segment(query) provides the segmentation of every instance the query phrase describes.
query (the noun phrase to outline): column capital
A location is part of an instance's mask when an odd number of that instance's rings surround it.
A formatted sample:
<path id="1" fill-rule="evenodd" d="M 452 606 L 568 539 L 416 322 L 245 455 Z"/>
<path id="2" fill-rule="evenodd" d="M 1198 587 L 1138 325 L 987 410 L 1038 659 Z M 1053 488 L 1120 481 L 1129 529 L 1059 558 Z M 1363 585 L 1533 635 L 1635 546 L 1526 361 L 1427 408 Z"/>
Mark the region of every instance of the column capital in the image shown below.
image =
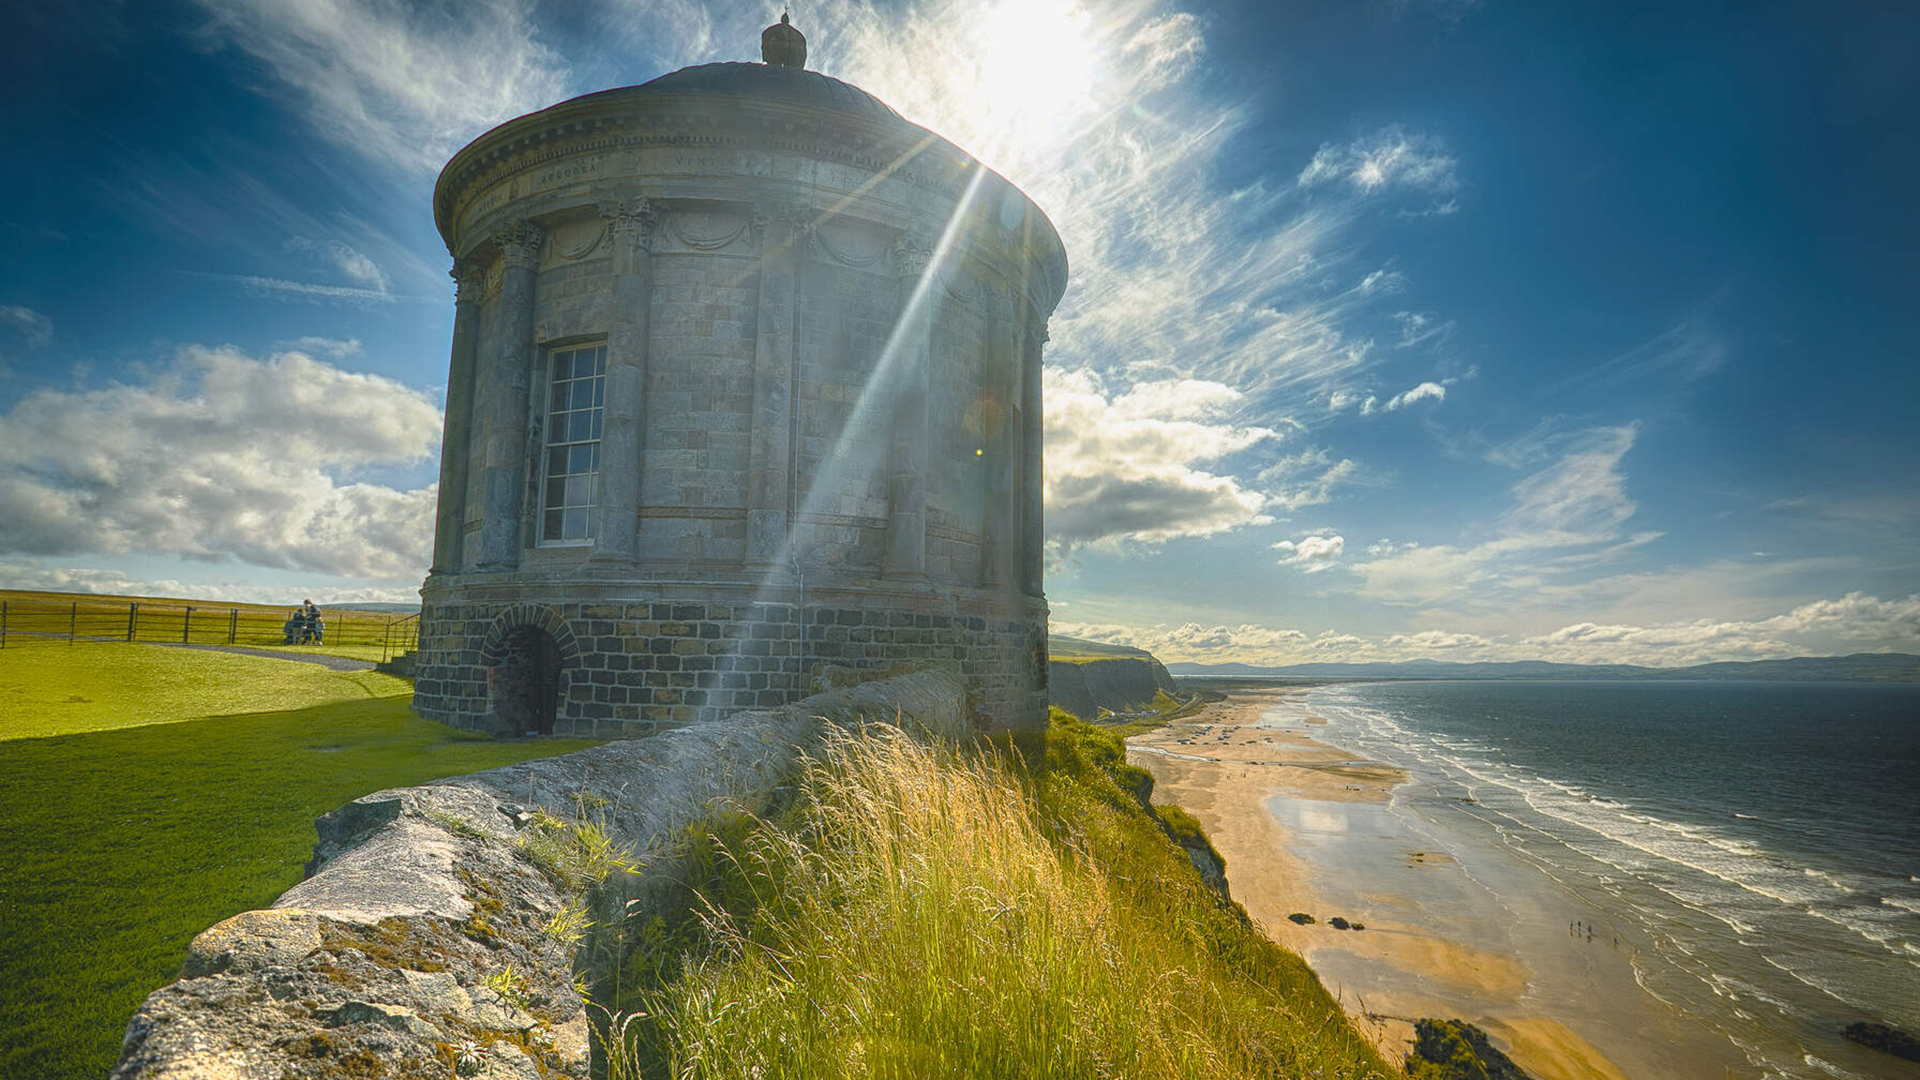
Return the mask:
<path id="1" fill-rule="evenodd" d="M 486 287 L 487 267 L 476 260 L 470 259 L 455 260 L 449 274 L 456 284 L 456 304 L 482 302 Z"/>
<path id="2" fill-rule="evenodd" d="M 897 239 L 892 250 L 893 261 L 897 275 L 904 281 L 917 281 L 925 274 L 933 258 L 931 247 L 922 237 L 906 234 Z"/>
<path id="3" fill-rule="evenodd" d="M 509 268 L 537 269 L 540 249 L 545 235 L 545 230 L 530 221 L 522 220 L 510 224 L 493 234 L 493 240 L 500 249 L 505 266 Z"/>
<path id="4" fill-rule="evenodd" d="M 617 245 L 642 250 L 650 248 L 653 236 L 664 214 L 664 207 L 643 197 L 613 199 L 599 203 L 599 211 L 607 225 L 609 238 Z"/>

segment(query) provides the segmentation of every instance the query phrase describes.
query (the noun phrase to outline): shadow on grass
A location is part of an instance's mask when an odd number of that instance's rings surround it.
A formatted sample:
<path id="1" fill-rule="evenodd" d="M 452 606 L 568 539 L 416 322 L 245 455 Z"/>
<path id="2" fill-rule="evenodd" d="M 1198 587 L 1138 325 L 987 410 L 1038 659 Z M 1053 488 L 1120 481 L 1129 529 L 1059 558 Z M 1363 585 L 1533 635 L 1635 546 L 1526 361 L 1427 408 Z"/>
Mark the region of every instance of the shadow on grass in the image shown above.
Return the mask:
<path id="1" fill-rule="evenodd" d="M 313 819 L 360 795 L 594 745 L 580 739 L 498 743 L 411 716 L 403 696 L 263 713 L 0 743 L 0 983 L 10 1004 L 0 1028 L 0 1076 L 97 1079 L 112 1069 L 127 1022 L 145 995 L 175 977 L 191 938 L 208 926 L 241 911 L 265 906 L 297 881 L 316 841 Z"/>

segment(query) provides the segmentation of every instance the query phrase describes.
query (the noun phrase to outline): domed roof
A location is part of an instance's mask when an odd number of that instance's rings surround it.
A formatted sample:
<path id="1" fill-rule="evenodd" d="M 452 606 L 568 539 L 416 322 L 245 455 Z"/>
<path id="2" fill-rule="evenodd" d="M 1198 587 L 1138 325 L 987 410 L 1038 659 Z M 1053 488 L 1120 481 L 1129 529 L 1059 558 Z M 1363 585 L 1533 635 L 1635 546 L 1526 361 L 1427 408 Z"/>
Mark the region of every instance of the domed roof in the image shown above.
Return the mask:
<path id="1" fill-rule="evenodd" d="M 681 68 L 633 88 L 640 92 L 686 92 L 789 101 L 793 103 L 880 121 L 899 121 L 904 119 L 884 102 L 856 86 L 814 71 L 780 65 L 743 62 L 717 62 Z"/>

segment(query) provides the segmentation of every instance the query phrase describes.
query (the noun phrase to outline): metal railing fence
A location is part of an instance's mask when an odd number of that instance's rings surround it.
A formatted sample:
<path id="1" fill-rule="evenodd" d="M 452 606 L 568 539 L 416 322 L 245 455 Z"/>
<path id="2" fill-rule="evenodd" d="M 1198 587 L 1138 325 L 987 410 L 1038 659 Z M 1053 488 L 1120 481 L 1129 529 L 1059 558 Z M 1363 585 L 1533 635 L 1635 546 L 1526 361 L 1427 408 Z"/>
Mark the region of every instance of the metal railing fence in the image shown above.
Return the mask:
<path id="1" fill-rule="evenodd" d="M 93 642 L 153 642 L 245 646 L 280 646 L 299 643 L 288 641 L 287 621 L 293 609 L 160 600 L 58 599 L 0 591 L 0 649 Z M 379 650 L 383 661 L 417 647 L 419 615 L 323 608 L 323 646 L 353 646 Z"/>

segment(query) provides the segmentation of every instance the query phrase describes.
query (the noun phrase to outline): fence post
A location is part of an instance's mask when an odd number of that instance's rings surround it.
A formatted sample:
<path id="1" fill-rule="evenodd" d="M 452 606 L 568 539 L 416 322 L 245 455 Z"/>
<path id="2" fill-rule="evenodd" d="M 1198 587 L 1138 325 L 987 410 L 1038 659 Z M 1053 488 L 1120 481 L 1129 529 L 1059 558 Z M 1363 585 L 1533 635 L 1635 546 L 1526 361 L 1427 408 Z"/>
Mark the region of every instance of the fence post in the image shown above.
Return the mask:
<path id="1" fill-rule="evenodd" d="M 131 602 L 129 606 L 129 616 L 126 641 L 131 642 L 136 641 L 138 602 Z"/>
<path id="2" fill-rule="evenodd" d="M 230 620 L 229 643 L 231 645 L 237 643 L 237 628 L 238 608 L 230 609 Z"/>
<path id="3" fill-rule="evenodd" d="M 75 633 L 77 622 L 77 601 L 72 603 L 70 609 L 69 642 L 70 646 L 75 643 Z"/>
<path id="4" fill-rule="evenodd" d="M 182 643 L 189 643 L 190 621 L 194 608 L 187 605 L 183 619 Z"/>

